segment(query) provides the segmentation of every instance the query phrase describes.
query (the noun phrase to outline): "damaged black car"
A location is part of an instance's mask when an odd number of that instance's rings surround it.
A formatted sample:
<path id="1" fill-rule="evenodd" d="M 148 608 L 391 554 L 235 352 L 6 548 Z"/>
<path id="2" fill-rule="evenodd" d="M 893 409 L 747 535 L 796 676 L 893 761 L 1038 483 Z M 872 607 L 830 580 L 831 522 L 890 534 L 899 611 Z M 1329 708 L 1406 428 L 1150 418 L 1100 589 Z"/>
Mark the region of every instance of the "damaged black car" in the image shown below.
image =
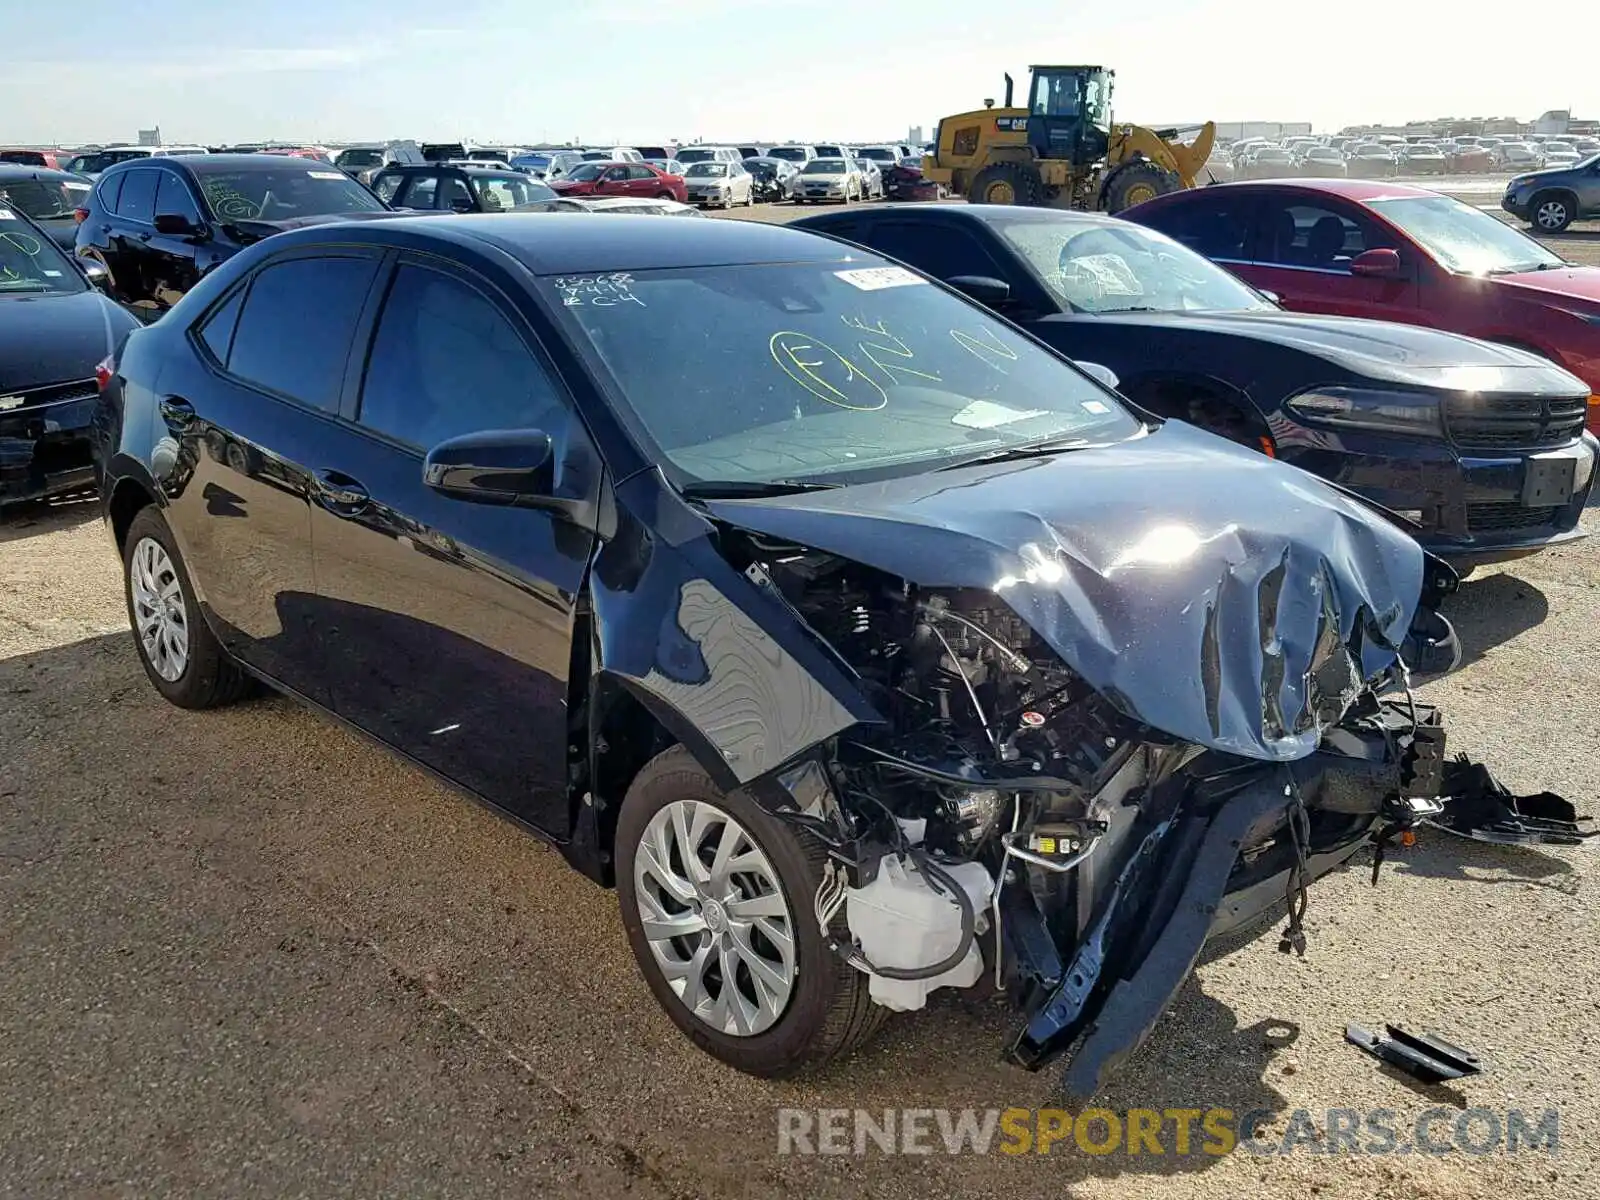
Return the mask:
<path id="1" fill-rule="evenodd" d="M 1436 811 L 1445 751 L 1441 719 L 1410 688 L 1457 663 L 1456 637 L 1437 609 L 1456 577 L 1380 514 L 1324 481 L 1209 434 L 1135 409 L 1063 357 L 954 292 L 872 254 L 796 231 L 744 223 L 550 216 L 408 219 L 288 232 L 248 248 L 206 277 L 160 322 L 129 337 L 100 401 L 97 458 L 107 521 L 123 560 L 134 639 L 152 684 L 173 703 L 200 709 L 240 699 L 260 680 L 309 702 L 554 841 L 576 867 L 619 892 L 622 919 L 647 984 L 682 1031 L 735 1068 L 776 1077 L 829 1062 L 937 988 L 1001 987 L 1019 1010 L 1005 1054 L 1030 1069 L 1067 1057 L 1065 1087 L 1087 1096 L 1147 1033 L 1211 937 L 1284 905 L 1283 948 L 1300 951 L 1308 884 Z"/>

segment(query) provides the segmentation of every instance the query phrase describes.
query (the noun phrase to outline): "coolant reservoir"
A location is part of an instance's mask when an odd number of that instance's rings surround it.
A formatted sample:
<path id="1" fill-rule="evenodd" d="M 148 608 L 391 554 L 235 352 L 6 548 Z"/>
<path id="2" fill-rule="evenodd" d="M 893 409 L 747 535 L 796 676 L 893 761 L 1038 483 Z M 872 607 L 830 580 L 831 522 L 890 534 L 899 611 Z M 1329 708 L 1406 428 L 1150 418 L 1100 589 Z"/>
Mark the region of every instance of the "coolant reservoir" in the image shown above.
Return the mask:
<path id="1" fill-rule="evenodd" d="M 847 890 L 846 916 L 849 928 L 865 959 L 880 967 L 917 968 L 936 964 L 954 953 L 960 943 L 961 914 L 956 902 L 930 884 L 920 869 L 900 854 L 883 857 L 875 879 L 864 887 Z M 899 1012 L 923 1008 L 929 992 L 939 987 L 970 987 L 978 981 L 984 968 L 976 937 L 961 962 L 936 977 L 918 980 L 895 980 L 871 972 L 869 992 L 874 1002 Z M 994 883 L 983 864 L 971 862 L 943 867 L 964 890 L 972 904 L 978 933 L 988 928 L 987 915 Z"/>

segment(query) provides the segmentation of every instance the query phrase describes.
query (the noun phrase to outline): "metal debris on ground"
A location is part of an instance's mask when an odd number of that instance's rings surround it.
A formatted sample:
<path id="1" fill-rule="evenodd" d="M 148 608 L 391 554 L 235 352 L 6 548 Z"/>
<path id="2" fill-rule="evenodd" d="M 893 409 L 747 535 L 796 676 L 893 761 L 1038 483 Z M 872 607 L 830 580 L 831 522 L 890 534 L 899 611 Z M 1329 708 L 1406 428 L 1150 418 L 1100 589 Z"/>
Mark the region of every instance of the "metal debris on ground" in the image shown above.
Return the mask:
<path id="1" fill-rule="evenodd" d="M 1345 1039 L 1353 1045 L 1425 1083 L 1435 1083 L 1480 1074 L 1483 1066 L 1478 1056 L 1463 1048 L 1431 1034 L 1413 1034 L 1391 1023 L 1384 1026 L 1388 1037 L 1382 1037 L 1352 1022 L 1346 1026 Z"/>
<path id="2" fill-rule="evenodd" d="M 1484 842 L 1508 845 L 1581 845 L 1599 833 L 1591 816 L 1579 816 L 1571 802 L 1549 791 L 1521 797 L 1515 796 L 1492 776 L 1487 768 L 1460 755 L 1446 766 L 1441 791 L 1443 810 L 1424 819 L 1429 823 L 1452 834 Z"/>

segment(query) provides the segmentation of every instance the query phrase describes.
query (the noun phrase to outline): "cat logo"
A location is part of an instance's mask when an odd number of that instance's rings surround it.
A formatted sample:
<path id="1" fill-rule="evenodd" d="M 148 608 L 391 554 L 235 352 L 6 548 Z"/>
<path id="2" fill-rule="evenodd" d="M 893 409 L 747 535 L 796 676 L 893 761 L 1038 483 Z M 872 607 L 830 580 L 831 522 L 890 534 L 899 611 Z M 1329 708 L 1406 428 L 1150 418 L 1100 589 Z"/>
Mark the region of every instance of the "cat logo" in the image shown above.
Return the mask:
<path id="1" fill-rule="evenodd" d="M 9 411 L 13 409 L 21 407 L 24 402 L 23 395 L 12 395 L 0 396 L 0 412 Z"/>

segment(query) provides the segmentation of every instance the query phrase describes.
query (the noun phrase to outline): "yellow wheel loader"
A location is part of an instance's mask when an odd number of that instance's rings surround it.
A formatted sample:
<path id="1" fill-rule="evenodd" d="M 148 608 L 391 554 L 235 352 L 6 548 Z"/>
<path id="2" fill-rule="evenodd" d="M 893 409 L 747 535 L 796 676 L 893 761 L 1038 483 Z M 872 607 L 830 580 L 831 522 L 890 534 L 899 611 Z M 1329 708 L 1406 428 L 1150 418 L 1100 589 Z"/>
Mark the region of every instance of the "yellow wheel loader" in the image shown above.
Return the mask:
<path id="1" fill-rule="evenodd" d="M 1141 126 L 1114 124 L 1111 119 L 1111 96 L 1114 72 L 1099 66 L 1031 66 L 1028 105 L 1013 106 L 1013 78 L 1005 76 L 1005 106 L 997 108 L 988 100 L 984 109 L 946 117 L 939 122 L 935 152 L 923 159 L 924 176 L 974 203 L 1033 205 L 1117 213 L 1161 194 L 1196 186 L 1216 136 L 1214 122 L 1187 129 L 1152 130 Z M 1199 131 L 1190 143 L 1178 141 L 1180 133 Z"/>

